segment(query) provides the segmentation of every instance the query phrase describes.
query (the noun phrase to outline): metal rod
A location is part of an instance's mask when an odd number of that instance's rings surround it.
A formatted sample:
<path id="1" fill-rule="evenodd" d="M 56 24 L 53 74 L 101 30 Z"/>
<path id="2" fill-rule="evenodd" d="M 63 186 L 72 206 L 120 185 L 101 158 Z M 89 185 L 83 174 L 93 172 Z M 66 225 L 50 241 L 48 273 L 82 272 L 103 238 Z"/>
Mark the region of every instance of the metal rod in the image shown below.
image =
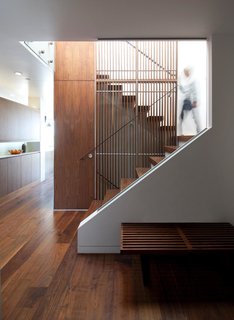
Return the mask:
<path id="1" fill-rule="evenodd" d="M 129 43 L 121 41 L 104 41 L 98 42 L 97 51 L 97 73 L 101 75 L 97 78 L 96 109 L 96 137 L 97 141 L 96 147 L 88 153 L 95 152 L 96 160 L 97 176 L 96 180 L 97 196 L 102 199 L 107 188 L 120 185 L 120 177 L 134 177 L 136 166 L 148 166 L 148 154 L 164 155 L 164 144 L 175 140 L 176 135 L 177 109 L 177 41 L 159 41 L 128 41 Z M 81 158 L 86 158 L 87 154 Z"/>

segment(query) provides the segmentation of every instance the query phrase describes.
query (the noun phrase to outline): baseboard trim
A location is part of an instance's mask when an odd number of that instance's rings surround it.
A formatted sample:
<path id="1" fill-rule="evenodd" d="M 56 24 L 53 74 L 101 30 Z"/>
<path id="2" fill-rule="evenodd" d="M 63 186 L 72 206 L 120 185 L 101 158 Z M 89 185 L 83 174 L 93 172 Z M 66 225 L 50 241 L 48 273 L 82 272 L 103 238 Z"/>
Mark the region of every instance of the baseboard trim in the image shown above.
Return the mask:
<path id="1" fill-rule="evenodd" d="M 77 253 L 80 254 L 119 254 L 120 252 L 120 247 L 118 246 L 79 246 L 78 244 Z"/>

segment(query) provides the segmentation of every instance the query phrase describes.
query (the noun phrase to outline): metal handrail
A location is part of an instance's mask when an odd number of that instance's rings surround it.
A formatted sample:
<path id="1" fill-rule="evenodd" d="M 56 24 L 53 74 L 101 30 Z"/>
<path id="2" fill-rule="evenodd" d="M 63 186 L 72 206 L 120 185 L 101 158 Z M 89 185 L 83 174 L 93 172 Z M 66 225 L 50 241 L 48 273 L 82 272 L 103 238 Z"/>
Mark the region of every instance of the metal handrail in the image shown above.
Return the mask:
<path id="1" fill-rule="evenodd" d="M 127 39 L 118 43 L 105 43 L 97 48 L 97 70 L 98 74 L 97 79 L 97 102 L 96 145 L 80 159 L 95 158 L 96 186 L 96 199 L 103 199 L 108 188 L 115 188 L 120 185 L 123 177 L 128 179 L 136 177 L 135 168 L 149 167 L 150 161 L 149 156 L 165 156 L 164 146 L 176 144 L 177 87 L 178 82 L 177 75 L 178 62 L 177 57 L 178 50 L 176 40 L 164 45 L 161 41 L 156 44 L 136 42 Z M 131 181 L 125 180 L 126 184 Z"/>
<path id="2" fill-rule="evenodd" d="M 119 187 L 117 186 L 107 178 L 99 172 L 97 171 L 95 172 L 102 178 L 109 183 L 114 187 L 117 189 L 119 189 Z"/>
<path id="3" fill-rule="evenodd" d="M 138 115 L 138 112 L 135 116 L 122 126 L 113 133 L 92 149 L 81 157 L 80 160 L 84 160 L 87 156 L 91 155 L 90 158 L 92 158 L 92 153 L 101 146 L 107 141 L 117 134 L 119 132 L 128 125 L 137 119 Z M 149 106 L 149 111 L 152 106 L 153 106 L 163 98 L 173 91 L 177 86 L 177 83 L 173 88 L 163 95 Z"/>

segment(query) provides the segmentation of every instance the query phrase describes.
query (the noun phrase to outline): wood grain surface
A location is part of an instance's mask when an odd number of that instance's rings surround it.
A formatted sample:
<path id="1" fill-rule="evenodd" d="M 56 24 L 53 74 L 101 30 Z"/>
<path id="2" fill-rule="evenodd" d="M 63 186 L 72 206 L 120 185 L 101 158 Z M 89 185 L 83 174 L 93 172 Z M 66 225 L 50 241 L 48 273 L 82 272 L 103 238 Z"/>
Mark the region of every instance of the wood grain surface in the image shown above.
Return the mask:
<path id="1" fill-rule="evenodd" d="M 56 57 L 55 61 L 56 65 L 55 68 L 56 72 L 55 73 L 55 80 L 76 80 L 74 81 L 81 80 L 95 80 L 94 63 L 94 47 L 95 43 L 88 41 L 78 41 L 74 42 L 70 41 L 65 42 L 56 42 L 56 52 L 55 50 Z"/>
<path id="2" fill-rule="evenodd" d="M 87 82 L 79 81 L 59 81 L 55 83 L 55 128 L 55 147 L 54 160 L 55 196 L 54 205 L 56 209 L 67 209 L 80 208 L 84 209 L 88 208 L 93 198 L 94 180 L 94 159 L 79 160 L 81 157 L 94 147 L 94 95 L 91 93 L 94 92 L 94 83 L 91 81 Z"/>
<path id="3" fill-rule="evenodd" d="M 95 93 L 94 66 L 94 42 L 58 42 L 56 45 L 56 63 L 55 84 L 54 88 L 55 94 L 54 112 L 55 122 L 55 142 L 54 165 L 54 172 L 55 182 L 54 187 L 55 191 L 54 196 L 54 207 L 57 209 L 87 209 L 94 198 L 94 159 L 79 160 L 81 157 L 94 148 L 94 115 Z"/>
<path id="4" fill-rule="evenodd" d="M 203 319 L 220 320 L 233 320 L 234 308 L 232 265 L 228 266 L 219 256 L 209 257 L 205 255 L 192 258 L 180 256 L 180 259 L 173 257 L 150 258 L 149 264 L 151 277 L 151 285 L 147 288 L 143 287 L 139 255 L 123 256 L 116 254 L 102 255 L 77 255 L 77 248 L 76 229 L 84 214 L 80 212 L 53 212 L 53 180 L 48 180 L 42 183 L 34 183 L 0 199 L 0 262 L 2 277 L 3 318 L 7 320 L 46 320 L 111 320 L 199 320 Z"/>

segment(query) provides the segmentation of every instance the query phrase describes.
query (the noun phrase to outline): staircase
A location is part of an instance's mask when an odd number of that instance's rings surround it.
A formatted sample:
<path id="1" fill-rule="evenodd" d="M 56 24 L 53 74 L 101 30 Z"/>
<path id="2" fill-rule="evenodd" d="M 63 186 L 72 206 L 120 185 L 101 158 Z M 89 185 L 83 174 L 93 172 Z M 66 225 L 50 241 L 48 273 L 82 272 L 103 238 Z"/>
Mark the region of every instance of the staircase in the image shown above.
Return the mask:
<path id="1" fill-rule="evenodd" d="M 97 156 L 97 199 L 103 199 L 108 188 L 124 189 L 119 185 L 122 178 L 134 179 L 136 176 L 136 168 L 150 167 L 150 161 L 149 156 L 159 156 L 164 157 L 165 153 L 164 146 L 177 144 L 175 139 L 176 127 L 169 114 L 175 113 L 174 106 L 170 107 L 168 97 L 166 101 L 167 103 L 166 110 L 167 114 L 165 117 L 161 114 L 165 98 L 171 91 L 166 91 L 159 97 L 149 105 L 141 104 L 138 97 L 130 91 L 126 91 L 126 83 L 120 84 L 113 82 L 109 75 L 97 74 L 97 146 L 94 151 Z M 169 121 L 174 125 L 167 125 Z"/>
<path id="2" fill-rule="evenodd" d="M 165 156 L 170 148 L 176 148 L 177 143 L 176 136 L 177 77 L 177 41 L 166 42 L 162 47 L 162 42 L 126 41 L 116 42 L 100 41 L 97 46 L 96 83 L 96 147 L 81 158 L 86 161 L 94 157 L 96 158 L 96 198 L 91 204 L 86 216 L 127 188 L 148 172 L 151 168 L 159 163 Z M 167 61 L 162 57 L 171 54 L 171 59 Z"/>
<path id="3" fill-rule="evenodd" d="M 154 203 L 155 195 L 164 203 L 169 207 L 171 193 L 167 194 L 167 166 L 169 170 L 173 162 L 163 161 L 184 144 L 188 143 L 194 136 L 178 136 L 176 131 L 177 121 L 177 67 L 176 63 L 171 67 L 165 68 L 160 62 L 155 63 L 153 59 L 143 53 L 141 48 L 141 54 L 152 63 L 145 68 L 154 69 L 148 73 L 144 71 L 145 65 L 141 66 L 138 60 L 136 78 L 131 77 L 131 65 L 125 70 L 116 71 L 114 62 L 108 68 L 105 64 L 97 67 L 97 146 L 91 153 L 96 156 L 97 166 L 97 182 L 96 189 L 99 190 L 84 218 L 92 214 L 91 218 L 81 223 L 78 234 L 78 242 L 79 252 L 119 252 L 119 226 L 124 222 L 135 221 L 151 222 L 157 219 L 158 214 L 163 217 L 164 209 L 157 213 L 157 207 Z M 141 204 L 140 198 L 137 206 L 134 205 L 136 197 L 140 196 L 143 189 L 144 200 Z M 144 212 L 144 206 L 150 200 L 151 206 L 149 212 Z M 171 206 L 165 214 L 170 215 Z M 155 174 L 155 170 L 157 166 L 161 168 Z M 161 175 L 166 175 L 166 179 L 161 179 Z M 99 230 L 103 230 L 103 234 L 100 234 Z M 128 213 L 128 204 L 131 209 Z M 175 162 L 177 157 L 173 157 Z M 87 231 L 91 234 L 90 238 Z M 125 209 L 121 211 L 121 207 Z"/>
<path id="4" fill-rule="evenodd" d="M 143 176 L 160 163 L 169 155 L 175 151 L 181 146 L 188 142 L 188 141 L 194 137 L 193 135 L 182 135 L 176 137 L 177 145 L 165 145 L 164 148 L 165 152 L 165 156 L 149 156 L 148 159 L 150 166 L 148 167 L 135 167 L 135 178 L 129 178 L 121 177 L 120 188 L 107 189 L 103 200 L 93 200 L 88 210 L 85 214 L 82 220 L 86 219 L 90 215 L 116 196 L 121 192 L 137 181 L 137 179 Z M 133 103 L 135 102 L 135 96 L 127 97 L 123 96 L 123 100 L 127 100 Z M 144 107 L 140 110 L 148 109 Z"/>

